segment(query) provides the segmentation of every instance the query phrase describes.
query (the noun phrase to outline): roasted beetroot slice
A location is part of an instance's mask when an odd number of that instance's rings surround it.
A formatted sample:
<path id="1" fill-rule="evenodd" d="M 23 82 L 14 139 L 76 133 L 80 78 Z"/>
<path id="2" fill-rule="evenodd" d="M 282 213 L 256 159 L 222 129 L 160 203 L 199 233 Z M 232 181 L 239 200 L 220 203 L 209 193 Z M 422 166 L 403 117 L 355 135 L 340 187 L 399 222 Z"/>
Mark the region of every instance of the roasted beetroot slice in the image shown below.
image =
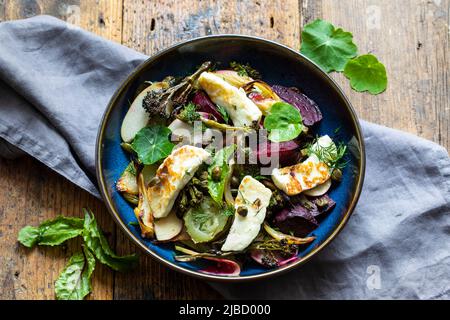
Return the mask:
<path id="1" fill-rule="evenodd" d="M 299 152 L 300 144 L 295 141 L 291 141 L 276 143 L 268 141 L 264 141 L 259 144 L 256 151 L 256 155 L 259 163 L 263 165 L 269 164 L 272 157 L 278 156 L 280 165 L 284 166 L 296 163 L 299 157 Z"/>
<path id="2" fill-rule="evenodd" d="M 310 199 L 314 204 L 317 208 L 317 212 L 318 212 L 316 216 L 326 213 L 332 210 L 336 204 L 336 202 L 326 194 L 325 195 L 318 197 L 317 197 Z"/>
<path id="3" fill-rule="evenodd" d="M 203 112 L 210 114 L 215 118 L 217 119 L 217 122 L 223 123 L 225 122 L 223 117 L 219 111 L 217 110 L 216 106 L 211 100 L 205 92 L 198 90 L 194 95 L 192 102 L 195 104 L 199 107 L 198 111 Z"/>
<path id="4" fill-rule="evenodd" d="M 302 238 L 305 237 L 318 227 L 318 222 L 310 211 L 301 205 L 299 204 L 291 208 L 287 208 L 277 213 L 274 219 L 274 225 L 280 229 L 280 231 L 286 234 L 293 234 L 294 236 Z"/>
<path id="5" fill-rule="evenodd" d="M 294 106 L 299 110 L 303 120 L 303 123 L 307 126 L 311 126 L 323 119 L 322 118 L 322 114 L 317 104 L 311 99 L 302 93 L 295 89 L 282 86 L 278 85 L 273 85 L 272 89 L 281 99 L 290 104 Z"/>

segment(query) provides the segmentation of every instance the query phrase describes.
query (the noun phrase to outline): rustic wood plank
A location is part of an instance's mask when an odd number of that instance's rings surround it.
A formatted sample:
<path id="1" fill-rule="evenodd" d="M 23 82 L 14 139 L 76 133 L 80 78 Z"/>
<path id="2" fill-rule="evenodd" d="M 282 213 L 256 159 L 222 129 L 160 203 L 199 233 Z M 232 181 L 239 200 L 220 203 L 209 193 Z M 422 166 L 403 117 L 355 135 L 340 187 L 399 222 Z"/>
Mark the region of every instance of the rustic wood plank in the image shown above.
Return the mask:
<path id="1" fill-rule="evenodd" d="M 18 231 L 25 225 L 36 225 L 44 220 L 53 218 L 60 214 L 71 216 L 81 216 L 81 207 L 90 207 L 95 213 L 100 225 L 106 232 L 110 243 L 115 244 L 115 226 L 103 203 L 75 186 L 43 165 L 27 156 L 15 161 L 0 160 L 0 187 L 4 192 L 0 193 L 0 263 L 2 267 L 0 271 L 0 299 L 54 299 L 53 284 L 70 256 L 80 248 L 80 240 L 71 240 L 65 247 L 51 248 L 44 247 L 31 250 L 18 245 L 16 241 Z M 54 0 L 38 1 L 17 1 L 1 0 L 0 5 L 0 21 L 10 20 L 30 17 L 39 14 L 47 14 L 55 16 L 117 42 L 121 42 L 122 12 L 122 0 L 104 0 L 58 1 Z M 114 272 L 98 263 L 94 273 L 93 292 L 89 299 L 111 299 L 113 295 Z"/>
<path id="2" fill-rule="evenodd" d="M 351 90 L 348 81 L 341 75 L 333 75 L 348 95 L 361 118 L 391 127 L 404 130 L 439 143 L 448 149 L 450 148 L 450 97 L 449 86 L 450 78 L 449 10 L 450 0 L 399 0 L 395 1 L 385 0 L 374 1 L 370 0 L 322 0 L 321 12 L 324 19 L 353 32 L 361 53 L 373 52 L 386 66 L 388 70 L 389 88 L 384 94 L 377 96 L 357 93 Z"/>
<path id="3" fill-rule="evenodd" d="M 236 33 L 260 36 L 283 43 L 294 48 L 299 48 L 299 40 L 300 24 L 298 2 L 293 0 L 280 2 L 268 1 L 172 1 L 168 0 L 139 2 L 130 0 L 125 0 L 124 5 L 124 15 L 123 44 L 147 54 L 151 54 L 175 43 L 188 39 L 209 34 L 228 33 Z M 147 257 L 141 259 L 141 265 L 135 272 L 136 276 L 116 275 L 114 294 L 115 299 L 168 298 L 203 299 L 219 298 L 218 294 L 202 282 L 171 271 Z M 118 250 L 131 251 L 130 243 L 124 239 L 122 234 L 118 234 Z"/>

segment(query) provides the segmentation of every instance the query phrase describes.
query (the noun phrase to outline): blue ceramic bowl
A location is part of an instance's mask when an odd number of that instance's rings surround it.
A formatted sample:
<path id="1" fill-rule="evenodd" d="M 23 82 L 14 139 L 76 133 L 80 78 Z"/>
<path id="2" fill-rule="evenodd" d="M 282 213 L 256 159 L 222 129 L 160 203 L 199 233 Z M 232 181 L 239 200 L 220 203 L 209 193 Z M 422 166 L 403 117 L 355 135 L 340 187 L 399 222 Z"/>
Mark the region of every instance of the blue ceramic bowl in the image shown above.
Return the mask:
<path id="1" fill-rule="evenodd" d="M 363 183 L 365 164 L 364 142 L 358 120 L 350 103 L 336 83 L 314 63 L 294 50 L 271 41 L 253 37 L 234 35 L 220 35 L 194 39 L 174 46 L 151 57 L 137 68 L 124 82 L 113 96 L 104 114 L 97 139 L 96 162 L 98 180 L 102 195 L 109 210 L 118 224 L 131 239 L 147 253 L 169 267 L 187 274 L 210 280 L 239 281 L 264 278 L 290 270 L 304 263 L 334 239 L 347 222 L 358 200 Z M 202 262 L 188 263 L 174 261 L 174 250 L 172 244 L 156 245 L 141 237 L 139 228 L 128 224 L 132 221 L 136 221 L 132 208 L 115 189 L 115 183 L 130 160 L 121 147 L 120 127 L 129 105 L 128 101 L 132 100 L 139 85 L 145 80 L 158 81 L 168 75 L 179 76 L 187 75 L 205 60 L 220 62 L 227 66 L 230 61 L 248 62 L 260 72 L 267 83 L 298 87 L 307 95 L 318 103 L 324 117 L 314 130 L 316 134 L 335 136 L 337 130 L 338 138 L 348 143 L 349 147 L 348 157 L 349 163 L 343 172 L 343 180 L 335 185 L 330 194 L 338 205 L 322 220 L 319 227 L 312 233 L 316 236 L 316 240 L 301 250 L 298 255 L 298 260 L 277 269 L 267 269 L 256 264 L 249 263 L 244 266 L 239 277 L 223 277 L 205 274 L 198 272 Z"/>

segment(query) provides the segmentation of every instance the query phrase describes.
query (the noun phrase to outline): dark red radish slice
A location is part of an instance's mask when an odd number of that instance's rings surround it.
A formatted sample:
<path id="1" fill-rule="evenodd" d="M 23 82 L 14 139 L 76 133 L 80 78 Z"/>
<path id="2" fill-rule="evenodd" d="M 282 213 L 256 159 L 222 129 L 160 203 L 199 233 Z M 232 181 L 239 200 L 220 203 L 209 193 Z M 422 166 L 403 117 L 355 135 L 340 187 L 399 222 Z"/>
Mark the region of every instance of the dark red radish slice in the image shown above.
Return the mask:
<path id="1" fill-rule="evenodd" d="M 201 272 L 207 274 L 222 276 L 239 276 L 241 269 L 239 265 L 239 264 L 232 260 L 212 257 L 204 257 L 204 259 L 208 260 L 213 261 L 217 264 L 209 266 L 199 270 Z"/>
<path id="2" fill-rule="evenodd" d="M 291 208 L 287 208 L 277 213 L 274 219 L 274 225 L 279 228 L 280 231 L 287 234 L 292 234 L 297 237 L 305 237 L 318 227 L 318 223 L 313 214 L 306 208 L 299 204 Z"/>
<path id="3" fill-rule="evenodd" d="M 300 153 L 299 152 L 300 144 L 293 140 L 290 141 L 278 143 L 267 141 L 262 142 L 257 146 L 256 155 L 257 159 L 260 164 L 265 165 L 270 164 L 274 157 L 278 157 L 280 166 L 286 166 L 292 164 L 297 163 L 299 158 Z"/>

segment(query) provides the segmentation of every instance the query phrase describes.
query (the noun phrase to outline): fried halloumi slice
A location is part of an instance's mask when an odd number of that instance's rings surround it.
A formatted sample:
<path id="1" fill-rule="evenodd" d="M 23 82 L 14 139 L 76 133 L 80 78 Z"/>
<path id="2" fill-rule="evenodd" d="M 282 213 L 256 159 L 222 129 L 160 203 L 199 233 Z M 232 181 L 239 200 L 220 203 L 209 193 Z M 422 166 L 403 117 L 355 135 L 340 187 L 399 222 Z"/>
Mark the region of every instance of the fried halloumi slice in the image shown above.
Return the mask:
<path id="1" fill-rule="evenodd" d="M 275 168 L 272 172 L 272 180 L 276 186 L 290 196 L 299 194 L 304 191 L 312 189 L 330 179 L 331 175 L 331 171 L 327 164 L 321 162 L 318 156 L 313 153 L 303 162 L 295 165 L 282 168 Z M 334 145 L 334 143 L 329 136 L 326 135 L 318 139 L 315 145 L 311 146 L 313 150 L 319 148 L 327 148 Z"/>
<path id="2" fill-rule="evenodd" d="M 200 165 L 210 157 L 210 153 L 203 149 L 188 145 L 186 145 L 173 150 L 171 154 L 167 157 L 159 167 L 154 178 L 149 184 L 147 192 L 149 199 L 151 212 L 155 218 L 162 218 L 167 216 L 170 212 L 179 193 L 194 175 Z"/>
<path id="3" fill-rule="evenodd" d="M 266 215 L 266 210 L 273 192 L 251 176 L 245 176 L 242 181 L 239 187 L 239 191 L 235 201 L 235 214 L 233 222 L 224 244 L 221 249 L 223 251 L 241 251 L 248 247 L 258 234 Z"/>
<path id="4" fill-rule="evenodd" d="M 224 80 L 218 75 L 208 72 L 203 72 L 199 77 L 198 82 L 201 88 L 206 91 L 206 92 L 212 101 L 225 109 L 236 127 L 243 127 L 245 126 L 250 127 L 258 123 L 262 115 L 262 113 L 252 100 L 248 98 L 245 92 L 242 88 L 237 88 Z"/>

